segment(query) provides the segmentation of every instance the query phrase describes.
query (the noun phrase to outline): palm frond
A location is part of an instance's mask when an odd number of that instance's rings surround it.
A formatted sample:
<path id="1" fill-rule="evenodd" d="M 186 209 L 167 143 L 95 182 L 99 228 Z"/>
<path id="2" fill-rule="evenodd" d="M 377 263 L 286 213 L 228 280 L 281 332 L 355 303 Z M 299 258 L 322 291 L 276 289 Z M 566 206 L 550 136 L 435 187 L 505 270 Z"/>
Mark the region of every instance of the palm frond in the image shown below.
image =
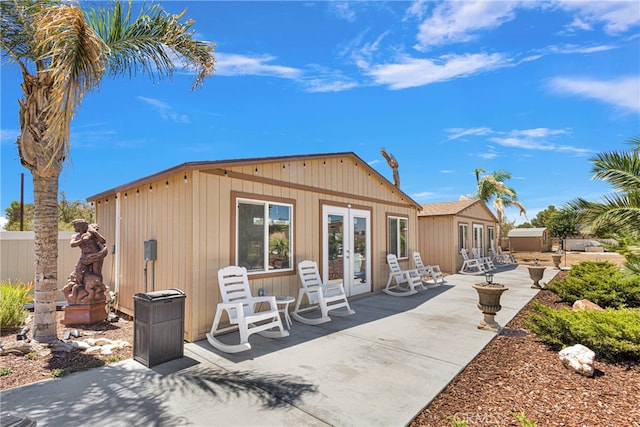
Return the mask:
<path id="1" fill-rule="evenodd" d="M 110 48 L 108 67 L 111 75 L 119 75 L 127 73 L 131 76 L 139 72 L 148 75 L 153 79 L 172 75 L 176 67 L 173 61 L 174 54 L 181 58 L 184 66 L 193 66 L 196 70 L 196 78 L 192 89 L 201 84 L 206 76 L 213 73 L 215 60 L 212 54 L 215 44 L 211 42 L 198 41 L 193 38 L 194 34 L 191 30 L 194 20 L 188 20 L 184 23 L 180 22 L 185 12 L 175 15 L 169 14 L 157 4 L 147 6 L 144 2 L 140 7 L 138 15 L 134 17 L 132 1 L 128 2 L 128 7 L 124 11 L 120 1 L 116 1 L 110 7 L 87 11 L 87 20 Z"/>
<path id="2" fill-rule="evenodd" d="M 630 151 L 626 152 L 607 152 L 598 154 L 592 161 L 593 163 L 592 172 L 594 173 L 593 178 L 607 181 L 618 191 L 622 192 L 631 191 L 640 191 L 640 151 Z"/>
<path id="3" fill-rule="evenodd" d="M 46 70 L 40 70 L 40 79 L 45 78 L 50 82 L 49 95 L 49 105 L 47 111 L 47 151 L 54 153 L 51 157 L 51 162 L 60 157 L 60 151 L 67 152 L 69 147 L 69 136 L 70 122 L 85 93 L 98 85 L 104 73 L 104 60 L 107 47 L 91 28 L 86 25 L 81 7 L 59 5 L 43 9 L 33 17 L 35 29 L 34 35 L 35 61 L 46 65 Z"/>

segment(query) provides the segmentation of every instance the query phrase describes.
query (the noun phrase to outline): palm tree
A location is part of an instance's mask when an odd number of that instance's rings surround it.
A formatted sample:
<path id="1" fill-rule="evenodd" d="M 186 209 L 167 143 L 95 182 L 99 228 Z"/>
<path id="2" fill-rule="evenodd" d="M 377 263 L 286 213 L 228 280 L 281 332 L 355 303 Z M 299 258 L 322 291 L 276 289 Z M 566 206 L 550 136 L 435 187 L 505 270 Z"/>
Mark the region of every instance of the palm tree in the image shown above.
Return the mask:
<path id="1" fill-rule="evenodd" d="M 609 152 L 599 153 L 592 160 L 593 179 L 601 179 L 611 184 L 616 193 L 612 195 L 604 197 L 604 202 L 590 202 L 580 198 L 570 202 L 570 206 L 580 210 L 585 221 L 593 228 L 605 225 L 613 225 L 623 233 L 640 233 L 640 137 L 635 137 L 627 142 L 634 147 L 630 150 L 622 152 Z"/>
<path id="2" fill-rule="evenodd" d="M 486 171 L 481 168 L 476 168 L 475 172 L 477 187 L 476 197 L 480 199 L 485 203 L 490 203 L 493 199 L 493 206 L 496 212 L 496 216 L 498 220 L 498 226 L 497 234 L 499 241 L 502 237 L 502 231 L 503 217 L 505 208 L 512 206 L 517 206 L 520 210 L 520 214 L 525 214 L 526 218 L 526 211 L 524 207 L 517 199 L 516 191 L 512 188 L 507 186 L 504 181 L 511 178 L 511 173 L 501 170 L 495 171 L 490 174 L 481 175 Z"/>
<path id="3" fill-rule="evenodd" d="M 57 338 L 55 319 L 57 280 L 57 228 L 58 224 L 57 203 L 59 174 L 69 153 L 70 122 L 85 93 L 97 88 L 106 72 L 112 75 L 143 73 L 155 78 L 171 75 L 176 68 L 174 60 L 178 57 L 196 69 L 197 75 L 192 89 L 198 86 L 214 70 L 213 43 L 194 40 L 190 30 L 194 21 L 181 22 L 185 12 L 175 15 L 167 13 L 158 5 L 137 5 L 139 11 L 134 18 L 132 1 L 124 9 L 118 0 L 108 3 L 109 7 L 84 12 L 78 3 L 54 0 L 4 0 L 0 2 L 1 22 L 0 48 L 4 57 L 17 64 L 22 70 L 24 99 L 19 101 L 19 117 L 21 132 L 17 142 L 21 162 L 32 174 L 34 192 L 35 226 L 35 285 L 33 337 L 36 341 L 49 342 Z"/>
<path id="4" fill-rule="evenodd" d="M 592 229 L 603 227 L 616 230 L 617 237 L 622 237 L 624 241 L 629 239 L 636 244 L 640 239 L 640 137 L 634 137 L 627 142 L 633 147 L 629 151 L 599 153 L 591 160 L 593 164 L 592 169 L 594 179 L 601 179 L 609 183 L 613 186 L 615 193 L 604 197 L 603 202 L 593 202 L 580 198 L 569 202 L 569 207 L 580 212 L 583 222 Z M 631 270 L 640 272 L 640 258 L 636 255 L 627 256 L 627 265 Z"/>

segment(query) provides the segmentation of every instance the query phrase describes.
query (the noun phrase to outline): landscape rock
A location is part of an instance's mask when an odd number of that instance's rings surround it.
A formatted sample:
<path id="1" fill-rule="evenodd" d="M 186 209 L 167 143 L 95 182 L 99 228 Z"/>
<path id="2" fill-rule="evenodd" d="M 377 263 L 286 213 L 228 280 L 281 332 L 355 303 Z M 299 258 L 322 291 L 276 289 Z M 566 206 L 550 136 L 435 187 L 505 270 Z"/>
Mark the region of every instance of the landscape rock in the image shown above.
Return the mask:
<path id="1" fill-rule="evenodd" d="M 604 311 L 604 309 L 591 301 L 584 299 L 580 300 L 578 300 L 573 303 L 572 310 L 574 311 L 585 310 L 589 310 Z"/>
<path id="2" fill-rule="evenodd" d="M 576 345 L 565 348 L 559 352 L 559 356 L 564 366 L 584 376 L 592 377 L 594 373 L 594 367 L 595 353 L 587 347 L 577 343 Z"/>

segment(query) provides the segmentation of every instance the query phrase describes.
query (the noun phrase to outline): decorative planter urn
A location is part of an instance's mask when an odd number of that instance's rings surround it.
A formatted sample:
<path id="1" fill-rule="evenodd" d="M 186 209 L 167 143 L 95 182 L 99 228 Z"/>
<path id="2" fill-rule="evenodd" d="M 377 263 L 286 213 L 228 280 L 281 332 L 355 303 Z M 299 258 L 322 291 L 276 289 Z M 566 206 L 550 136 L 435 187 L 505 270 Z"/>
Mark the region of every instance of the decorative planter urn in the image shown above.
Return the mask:
<path id="1" fill-rule="evenodd" d="M 484 315 L 484 319 L 478 324 L 477 328 L 494 332 L 500 332 L 501 327 L 495 320 L 496 313 L 501 310 L 500 299 L 503 292 L 510 289 L 500 284 L 488 283 L 481 283 L 472 285 L 478 291 L 479 301 L 477 306 Z"/>
<path id="2" fill-rule="evenodd" d="M 532 283 L 531 288 L 540 289 L 542 288 L 542 284 L 541 286 L 539 282 L 543 277 L 544 271 L 547 268 L 544 266 L 533 265 L 535 266 L 528 266 L 529 274 L 530 277 L 533 281 L 533 285 Z"/>
<path id="3" fill-rule="evenodd" d="M 555 268 L 560 268 L 560 264 L 562 259 L 562 254 L 553 254 L 552 257 L 553 263 Z"/>

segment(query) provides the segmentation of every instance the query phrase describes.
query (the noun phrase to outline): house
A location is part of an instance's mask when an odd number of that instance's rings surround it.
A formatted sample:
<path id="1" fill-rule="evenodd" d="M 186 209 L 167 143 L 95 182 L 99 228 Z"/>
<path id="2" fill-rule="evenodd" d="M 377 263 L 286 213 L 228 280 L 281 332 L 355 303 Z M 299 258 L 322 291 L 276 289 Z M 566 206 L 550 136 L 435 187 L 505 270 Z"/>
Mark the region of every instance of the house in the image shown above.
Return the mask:
<path id="1" fill-rule="evenodd" d="M 517 228 L 510 230 L 508 234 L 509 242 L 509 249 L 511 252 L 516 251 L 527 251 L 546 252 L 551 251 L 552 243 L 550 232 L 546 227 L 541 227 L 537 228 Z"/>
<path id="2" fill-rule="evenodd" d="M 348 296 L 377 292 L 383 289 L 388 276 L 386 256 L 389 251 L 395 253 L 408 269 L 411 254 L 417 247 L 417 214 L 421 206 L 378 173 L 353 152 L 186 163 L 97 194 L 87 199 L 95 205 L 97 222 L 113 253 L 103 269 L 106 283 L 112 283 L 118 294 L 118 310 L 133 315 L 133 298 L 136 293 L 177 288 L 185 292 L 185 340 L 190 341 L 203 339 L 210 328 L 220 298 L 217 277 L 218 268 L 230 265 L 246 266 L 253 294 L 297 296 L 300 284 L 296 274 L 297 263 L 305 259 L 317 260 L 323 280 L 343 281 Z"/>
<path id="3" fill-rule="evenodd" d="M 460 248 L 478 248 L 482 254 L 489 255 L 491 244 L 496 245 L 496 226 L 498 221 L 495 216 L 481 199 L 471 199 L 422 205 L 422 210 L 418 215 L 418 233 L 419 251 L 424 262 L 428 264 L 439 264 L 442 271 L 449 274 L 457 272 L 462 267 L 463 259 L 460 253 Z"/>

